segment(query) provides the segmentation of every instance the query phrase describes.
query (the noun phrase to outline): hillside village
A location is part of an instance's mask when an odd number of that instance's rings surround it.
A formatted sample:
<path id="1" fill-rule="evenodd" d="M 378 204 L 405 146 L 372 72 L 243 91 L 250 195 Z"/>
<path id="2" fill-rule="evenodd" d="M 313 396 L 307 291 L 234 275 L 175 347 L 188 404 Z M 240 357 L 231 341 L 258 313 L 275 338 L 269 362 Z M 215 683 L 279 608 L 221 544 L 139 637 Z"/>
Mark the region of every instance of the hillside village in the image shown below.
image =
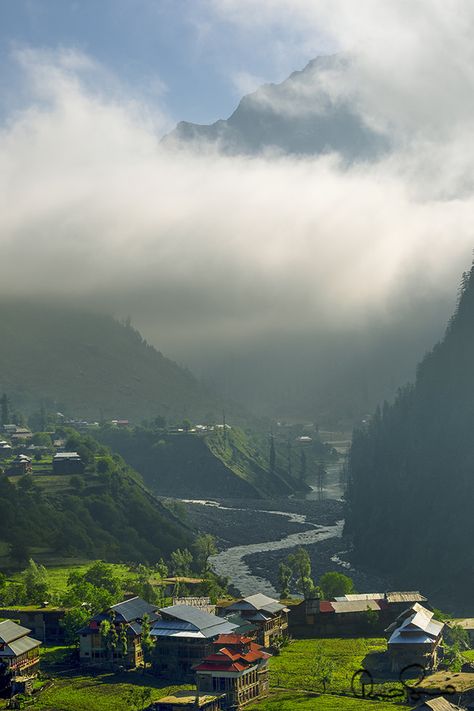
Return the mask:
<path id="1" fill-rule="evenodd" d="M 324 589 L 304 584 L 302 595 L 281 600 L 257 592 L 239 599 L 229 594 L 226 582 L 213 574 L 206 560 L 215 549 L 211 536 L 197 536 L 195 550 L 186 531 L 183 536 L 193 553 L 178 546 L 154 566 L 101 563 L 68 563 L 28 545 L 23 553 L 25 572 L 0 579 L 0 707 L 71 711 L 84 708 L 90 685 L 98 699 L 107 691 L 117 709 L 237 711 L 242 708 L 275 710 L 290 708 L 297 699 L 300 708 L 333 708 L 383 711 L 399 706 L 435 711 L 474 709 L 474 618 L 452 619 L 437 612 L 420 592 L 382 592 L 357 594 L 342 586 L 340 595 L 324 596 Z M 46 433 L 6 422 L 0 440 L 0 478 L 17 488 L 20 497 L 38 502 L 72 494 L 80 496 L 114 473 L 100 463 L 112 460 L 109 451 L 91 443 L 90 433 L 99 428 L 96 423 L 72 420 Z M 169 436 L 203 437 L 214 426 L 185 424 L 168 428 Z M 111 432 L 130 431 L 130 422 L 118 419 L 108 423 Z M 135 486 L 145 488 L 134 470 L 122 470 Z M 64 570 L 61 590 L 50 586 L 51 576 L 59 575 Z M 310 433 L 297 434 L 301 447 L 307 447 Z M 66 684 L 75 689 L 75 700 L 67 699 Z M 49 567 L 27 559 L 32 552 Z M 233 429 L 225 424 L 219 426 L 223 437 Z M 8 558 L 3 555 L 3 568 L 8 570 Z"/>

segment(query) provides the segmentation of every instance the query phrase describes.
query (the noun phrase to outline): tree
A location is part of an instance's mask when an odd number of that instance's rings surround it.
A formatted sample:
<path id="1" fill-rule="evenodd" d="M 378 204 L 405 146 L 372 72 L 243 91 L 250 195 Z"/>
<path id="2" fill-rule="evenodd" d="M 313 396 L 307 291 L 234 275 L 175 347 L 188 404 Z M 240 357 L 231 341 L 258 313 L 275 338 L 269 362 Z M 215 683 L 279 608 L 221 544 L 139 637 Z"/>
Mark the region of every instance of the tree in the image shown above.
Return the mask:
<path id="1" fill-rule="evenodd" d="M 65 634 L 65 640 L 67 644 L 78 644 L 79 640 L 79 636 L 78 631 L 87 624 L 90 616 L 89 611 L 83 607 L 76 608 L 72 608 L 66 612 L 60 623 L 64 630 Z"/>
<path id="2" fill-rule="evenodd" d="M 306 454 L 304 450 L 305 449 L 301 449 L 300 458 L 300 478 L 301 482 L 305 482 L 306 481 L 307 471 L 307 467 Z"/>
<path id="3" fill-rule="evenodd" d="M 107 591 L 113 596 L 119 596 L 122 592 L 122 585 L 120 580 L 114 572 L 113 566 L 102 561 L 98 561 L 88 568 L 82 577 L 84 581 L 89 583 L 95 587 L 103 589 Z"/>
<path id="4" fill-rule="evenodd" d="M 327 478 L 327 471 L 325 467 L 324 463 L 319 463 L 317 470 L 317 486 L 318 496 L 319 500 L 322 500 L 324 492 L 324 488 Z"/>
<path id="5" fill-rule="evenodd" d="M 290 586 L 292 575 L 292 571 L 291 567 L 283 562 L 279 563 L 279 579 L 280 595 L 282 599 L 288 598 L 290 594 Z"/>
<path id="6" fill-rule="evenodd" d="M 291 568 L 293 575 L 296 579 L 296 589 L 303 594 L 305 599 L 312 597 L 315 593 L 316 589 L 313 581 L 311 577 L 311 563 L 309 555 L 305 549 L 301 547 L 298 548 L 294 554 L 289 554 L 287 559 L 289 567 Z"/>
<path id="7" fill-rule="evenodd" d="M 47 572 L 44 566 L 36 564 L 34 560 L 30 559 L 27 567 L 23 573 L 23 581 L 25 585 L 25 589 L 28 600 L 33 603 L 37 603 L 45 600 L 48 595 L 48 585 Z"/>
<path id="8" fill-rule="evenodd" d="M 323 687 L 323 692 L 325 693 L 333 678 L 335 669 L 335 665 L 332 659 L 329 658 L 324 652 L 320 644 L 318 645 L 315 650 L 313 661 L 314 674 L 317 680 Z"/>
<path id="9" fill-rule="evenodd" d="M 326 572 L 319 580 L 319 587 L 321 588 L 323 595 L 326 600 L 329 600 L 335 597 L 350 594 L 354 592 L 354 586 L 353 581 L 350 577 L 338 572 Z"/>
<path id="10" fill-rule="evenodd" d="M 127 708 L 131 711 L 142 711 L 149 707 L 152 692 L 150 688 L 129 688 L 124 693 L 124 700 Z"/>
<path id="11" fill-rule="evenodd" d="M 275 452 L 274 437 L 271 433 L 270 440 L 269 465 L 269 467 L 270 473 L 274 474 L 275 470 L 275 466 L 276 456 Z"/>
<path id="12" fill-rule="evenodd" d="M 194 557 L 199 572 L 206 572 L 208 568 L 208 561 L 209 557 L 217 553 L 216 538 L 210 534 L 201 534 L 196 539 L 193 545 Z"/>
<path id="13" fill-rule="evenodd" d="M 171 553 L 171 567 L 172 573 L 176 576 L 181 576 L 185 577 L 191 575 L 191 566 L 193 559 L 191 552 L 187 549 L 182 550 L 178 549 Z"/>
<path id="14" fill-rule="evenodd" d="M 110 662 L 113 666 L 114 660 L 114 654 L 119 642 L 119 637 L 115 622 L 115 613 L 112 612 L 109 619 L 102 620 L 99 626 L 99 630 L 102 637 L 104 639 Z"/>
<path id="15" fill-rule="evenodd" d="M 149 616 L 145 614 L 142 621 L 141 641 L 142 651 L 143 653 L 144 671 L 146 670 L 148 663 L 151 658 L 152 651 L 154 646 L 153 640 L 150 634 L 150 625 Z"/>
<path id="16" fill-rule="evenodd" d="M 291 441 L 288 437 L 287 446 L 287 469 L 288 475 L 291 479 L 292 475 L 292 446 Z"/>
<path id="17" fill-rule="evenodd" d="M 1 422 L 2 426 L 10 423 L 9 399 L 4 392 L 0 400 L 0 406 Z"/>

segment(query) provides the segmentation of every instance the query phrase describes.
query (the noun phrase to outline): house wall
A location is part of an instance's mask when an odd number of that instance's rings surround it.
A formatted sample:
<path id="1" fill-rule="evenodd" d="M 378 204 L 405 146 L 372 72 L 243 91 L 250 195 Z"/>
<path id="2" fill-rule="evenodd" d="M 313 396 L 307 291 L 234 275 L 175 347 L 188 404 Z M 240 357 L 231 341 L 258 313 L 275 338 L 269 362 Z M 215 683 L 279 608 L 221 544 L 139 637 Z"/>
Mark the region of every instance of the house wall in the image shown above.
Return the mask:
<path id="1" fill-rule="evenodd" d="M 192 667 L 197 664 L 213 652 L 213 640 L 187 638 L 157 637 L 155 646 L 153 652 L 153 667 L 155 672 L 160 675 L 166 675 L 178 678 L 193 677 L 193 671 Z"/>
<path id="2" fill-rule="evenodd" d="M 262 698 L 268 694 L 268 670 L 266 666 L 260 669 L 256 666 L 241 673 L 233 672 L 201 672 L 197 674 L 197 681 L 200 692 L 221 693 L 226 694 L 223 703 L 223 709 L 239 709 L 258 698 Z"/>
<path id="3" fill-rule="evenodd" d="M 61 623 L 66 611 L 62 610 L 44 609 L 40 608 L 35 610 L 9 609 L 0 609 L 0 618 L 15 620 L 21 625 L 31 630 L 31 636 L 34 638 L 44 642 L 64 642 L 64 630 Z"/>

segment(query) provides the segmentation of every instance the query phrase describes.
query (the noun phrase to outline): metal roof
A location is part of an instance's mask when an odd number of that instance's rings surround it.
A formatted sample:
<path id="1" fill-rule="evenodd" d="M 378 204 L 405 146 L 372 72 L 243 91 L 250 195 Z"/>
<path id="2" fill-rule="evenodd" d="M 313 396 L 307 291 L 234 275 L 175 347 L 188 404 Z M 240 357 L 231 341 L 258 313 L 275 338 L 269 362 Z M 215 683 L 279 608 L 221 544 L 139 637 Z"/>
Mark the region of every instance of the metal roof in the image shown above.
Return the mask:
<path id="1" fill-rule="evenodd" d="M 156 619 L 156 606 L 154 606 L 139 597 L 134 597 L 112 606 L 111 606 L 110 610 L 114 611 L 117 617 L 122 617 L 124 622 L 130 622 L 135 620 L 142 619 L 146 614 L 151 619 Z"/>
<path id="2" fill-rule="evenodd" d="M 57 452 L 54 456 L 53 460 L 66 459 L 75 459 L 80 460 L 80 455 L 76 452 Z"/>
<path id="3" fill-rule="evenodd" d="M 281 604 L 276 600 L 260 593 L 245 597 L 231 604 L 227 609 L 236 611 L 243 610 L 260 610 L 264 609 L 270 612 L 275 613 L 285 609 L 285 606 Z"/>
<path id="4" fill-rule="evenodd" d="M 41 645 L 41 642 L 29 636 L 25 636 L 11 642 L 0 649 L 0 657 L 17 657 Z"/>
<path id="5" fill-rule="evenodd" d="M 444 623 L 432 619 L 433 613 L 420 605 L 415 604 L 411 615 L 404 620 L 393 632 L 387 644 L 418 644 L 433 643 L 440 635 L 444 627 Z"/>
<path id="6" fill-rule="evenodd" d="M 24 636 L 29 634 L 31 630 L 25 627 L 19 625 L 11 620 L 6 620 L 0 623 L 0 643 L 4 643 L 7 644 Z"/>
<path id="7" fill-rule="evenodd" d="M 376 600 L 384 599 L 385 595 L 384 593 L 367 593 L 365 594 L 349 594 L 341 596 L 335 597 L 334 601 L 338 602 L 353 601 Z"/>
<path id="8" fill-rule="evenodd" d="M 462 711 L 461 707 L 454 705 L 449 702 L 443 697 L 437 697 L 437 698 L 426 700 L 419 704 L 413 711 L 415 711 L 418 709 L 422 711 Z"/>
<path id="9" fill-rule="evenodd" d="M 226 619 L 203 611 L 197 608 L 185 605 L 177 605 L 160 609 L 161 619 L 157 620 L 153 626 L 150 633 L 154 636 L 167 636 L 196 637 L 209 638 L 234 631 L 238 627 Z"/>

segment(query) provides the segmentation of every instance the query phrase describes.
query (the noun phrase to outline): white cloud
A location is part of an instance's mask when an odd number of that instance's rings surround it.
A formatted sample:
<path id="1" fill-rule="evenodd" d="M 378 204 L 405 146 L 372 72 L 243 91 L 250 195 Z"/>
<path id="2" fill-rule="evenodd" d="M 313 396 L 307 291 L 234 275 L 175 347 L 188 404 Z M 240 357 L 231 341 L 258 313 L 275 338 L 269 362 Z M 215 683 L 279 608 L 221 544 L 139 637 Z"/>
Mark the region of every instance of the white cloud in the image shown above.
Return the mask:
<path id="1" fill-rule="evenodd" d="M 462 120 L 453 136 L 445 123 L 447 142 L 435 142 L 435 132 L 377 163 L 344 167 L 336 156 L 301 159 L 285 157 L 226 157 L 214 152 L 170 151 L 160 146 L 159 137 L 167 125 L 167 117 L 151 114 L 145 106 L 114 88 L 111 95 L 93 88 L 93 76 L 103 70 L 84 56 L 66 52 L 55 55 L 30 52 L 21 53 L 31 98 L 27 110 L 10 117 L 0 134 L 0 295 L 58 296 L 98 302 L 139 319 L 154 321 L 159 346 L 172 352 L 191 343 L 205 343 L 209 349 L 233 339 L 244 342 L 271 331 L 286 336 L 319 328 L 344 328 L 390 312 L 410 292 L 451 288 L 470 254 L 474 205 L 471 181 L 473 159 L 468 124 Z M 462 73 L 469 89 L 470 70 L 465 66 Z M 455 109 L 440 106 L 441 113 Z"/>

